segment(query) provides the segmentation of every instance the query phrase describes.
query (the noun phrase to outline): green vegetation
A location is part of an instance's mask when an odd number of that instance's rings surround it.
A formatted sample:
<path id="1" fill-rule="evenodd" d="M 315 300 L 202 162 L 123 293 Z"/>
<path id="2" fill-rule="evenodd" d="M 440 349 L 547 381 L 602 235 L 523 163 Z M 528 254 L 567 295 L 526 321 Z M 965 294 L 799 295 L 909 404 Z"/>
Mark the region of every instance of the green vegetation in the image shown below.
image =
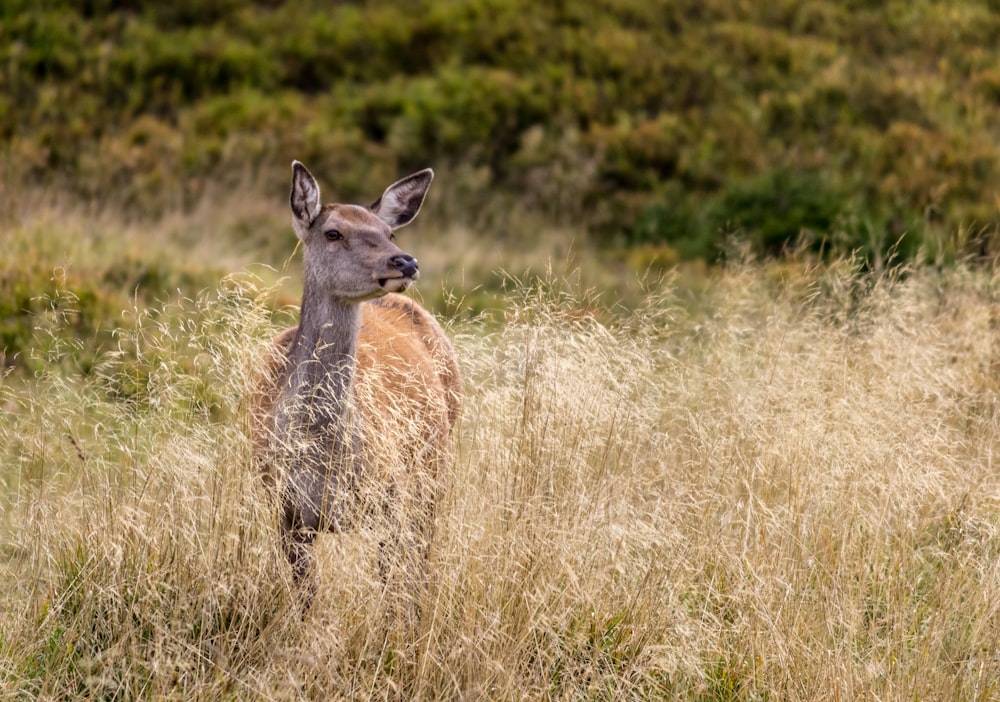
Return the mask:
<path id="1" fill-rule="evenodd" d="M 994 0 L 849 2 L 819 0 L 758 3 L 616 0 L 541 3 L 524 0 L 418 0 L 401 7 L 394 3 L 251 2 L 31 1 L 4 2 L 0 34 L 0 167 L 8 184 L 55 187 L 154 213 L 193 206 L 217 187 L 254 187 L 270 194 L 284 187 L 289 159 L 297 157 L 332 180 L 343 198 L 367 197 L 390 178 L 429 163 L 445 173 L 440 218 L 501 236 L 511 228 L 511 202 L 551 224 L 584 227 L 604 247 L 639 241 L 673 248 L 675 257 L 716 259 L 734 232 L 744 234 L 760 252 L 779 252 L 804 232 L 818 251 L 938 255 L 956 231 L 971 231 L 974 249 L 990 249 L 999 221 L 995 187 L 1000 180 L 1000 47 L 1000 13 Z"/>
<path id="2" fill-rule="evenodd" d="M 223 273 L 212 267 L 185 265 L 174 260 L 174 252 L 162 235 L 141 238 L 104 218 L 97 220 L 83 218 L 77 213 L 48 209 L 35 221 L 0 228 L 5 257 L 0 258 L 0 369 L 15 366 L 39 373 L 57 362 L 64 371 L 90 373 L 99 357 L 117 347 L 116 333 L 132 327 L 134 317 L 152 303 L 180 297 L 217 284 Z"/>

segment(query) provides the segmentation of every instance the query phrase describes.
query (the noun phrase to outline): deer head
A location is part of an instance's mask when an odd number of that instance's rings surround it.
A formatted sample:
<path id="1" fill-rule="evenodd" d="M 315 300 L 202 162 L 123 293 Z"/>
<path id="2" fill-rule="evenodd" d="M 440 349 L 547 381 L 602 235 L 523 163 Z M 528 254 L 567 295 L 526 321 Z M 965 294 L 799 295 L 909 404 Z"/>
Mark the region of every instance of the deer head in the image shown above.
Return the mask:
<path id="1" fill-rule="evenodd" d="M 433 178 L 432 169 L 421 170 L 394 183 L 369 207 L 340 204 L 321 204 L 319 185 L 306 167 L 294 160 L 290 200 L 294 230 L 304 246 L 304 285 L 319 294 L 346 301 L 355 302 L 405 290 L 420 275 L 417 260 L 395 245 L 393 232 L 412 221 L 419 211 Z"/>

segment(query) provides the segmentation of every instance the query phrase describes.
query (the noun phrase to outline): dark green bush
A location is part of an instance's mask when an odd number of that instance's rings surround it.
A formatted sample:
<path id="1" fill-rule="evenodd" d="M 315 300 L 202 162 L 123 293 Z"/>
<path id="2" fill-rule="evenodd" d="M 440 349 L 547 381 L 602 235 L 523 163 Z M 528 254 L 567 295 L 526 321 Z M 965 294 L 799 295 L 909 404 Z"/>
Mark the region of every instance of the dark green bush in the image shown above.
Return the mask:
<path id="1" fill-rule="evenodd" d="M 715 238 L 708 213 L 704 211 L 704 206 L 682 190 L 675 182 L 667 191 L 660 201 L 645 208 L 636 225 L 629 233 L 629 244 L 668 244 L 682 259 L 714 259 L 717 254 Z"/>
<path id="2" fill-rule="evenodd" d="M 820 245 L 820 241 L 831 233 L 839 218 L 847 210 L 847 202 L 844 196 L 814 173 L 788 170 L 781 170 L 766 175 L 735 183 L 723 193 L 714 209 L 712 221 L 720 231 L 743 231 L 757 250 L 766 254 L 780 254 L 783 248 L 803 235 Z"/>

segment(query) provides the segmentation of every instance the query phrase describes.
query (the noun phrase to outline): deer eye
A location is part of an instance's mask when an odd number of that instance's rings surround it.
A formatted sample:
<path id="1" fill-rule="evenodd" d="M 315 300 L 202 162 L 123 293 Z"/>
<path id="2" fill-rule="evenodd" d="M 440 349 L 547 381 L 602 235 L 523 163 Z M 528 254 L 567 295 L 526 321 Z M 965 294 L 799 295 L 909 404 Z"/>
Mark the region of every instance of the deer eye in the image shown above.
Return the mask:
<path id="1" fill-rule="evenodd" d="M 327 240 L 332 241 L 337 241 L 343 239 L 343 235 L 339 231 L 335 229 L 330 229 L 332 230 L 327 230 L 324 234 Z"/>

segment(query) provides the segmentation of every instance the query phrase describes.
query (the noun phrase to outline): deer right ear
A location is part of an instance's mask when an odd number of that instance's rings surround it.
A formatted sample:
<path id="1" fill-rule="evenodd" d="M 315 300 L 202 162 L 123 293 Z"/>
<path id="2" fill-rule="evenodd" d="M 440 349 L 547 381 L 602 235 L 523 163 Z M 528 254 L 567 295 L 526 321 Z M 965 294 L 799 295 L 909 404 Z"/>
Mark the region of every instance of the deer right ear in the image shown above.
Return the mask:
<path id="1" fill-rule="evenodd" d="M 419 212 L 427 191 L 434 177 L 433 170 L 427 168 L 406 177 L 390 185 L 379 199 L 368 208 L 394 230 L 409 223 Z"/>
<path id="2" fill-rule="evenodd" d="M 290 205 L 295 220 L 305 228 L 309 227 L 319 214 L 321 209 L 320 193 L 318 183 L 306 167 L 295 159 L 292 164 L 292 187 L 290 197 Z"/>

